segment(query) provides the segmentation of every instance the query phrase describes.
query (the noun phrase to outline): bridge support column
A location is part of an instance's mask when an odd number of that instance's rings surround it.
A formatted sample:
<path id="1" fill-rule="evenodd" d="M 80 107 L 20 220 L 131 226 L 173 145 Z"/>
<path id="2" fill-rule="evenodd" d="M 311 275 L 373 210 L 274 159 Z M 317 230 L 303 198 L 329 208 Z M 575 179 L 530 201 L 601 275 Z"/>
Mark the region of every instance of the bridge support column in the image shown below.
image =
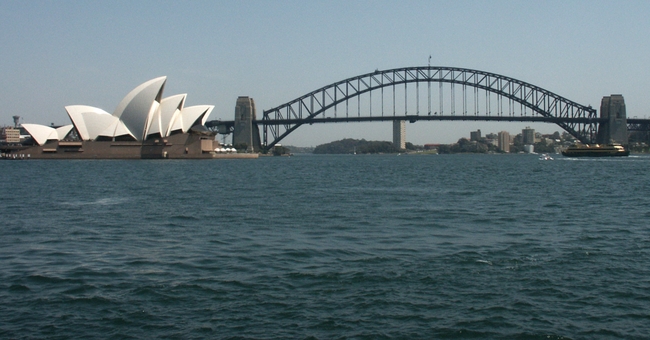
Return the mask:
<path id="1" fill-rule="evenodd" d="M 614 94 L 613 95 L 602 97 L 600 112 L 600 118 L 607 118 L 606 122 L 600 124 L 598 129 L 597 142 L 601 144 L 618 143 L 624 145 L 628 145 L 628 135 L 626 114 L 626 110 L 623 96 Z"/>
<path id="2" fill-rule="evenodd" d="M 406 121 L 402 120 L 393 120 L 393 143 L 395 147 L 401 150 L 406 148 Z"/>
<path id="3" fill-rule="evenodd" d="M 260 142 L 259 127 L 252 121 L 256 120 L 256 111 L 254 101 L 252 98 L 245 96 L 241 96 L 237 99 L 235 111 L 235 119 L 233 137 L 232 143 L 235 148 L 241 148 L 245 147 L 248 152 L 258 152 L 261 146 Z"/>

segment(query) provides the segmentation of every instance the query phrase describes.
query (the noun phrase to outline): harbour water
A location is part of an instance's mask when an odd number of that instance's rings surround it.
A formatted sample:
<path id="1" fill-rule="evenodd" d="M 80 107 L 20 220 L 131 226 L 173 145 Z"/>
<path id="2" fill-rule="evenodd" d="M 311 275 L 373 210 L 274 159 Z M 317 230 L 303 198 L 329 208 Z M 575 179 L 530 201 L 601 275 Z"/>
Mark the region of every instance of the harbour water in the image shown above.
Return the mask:
<path id="1" fill-rule="evenodd" d="M 647 338 L 650 333 L 650 175 L 650 156 L 603 159 L 570 159 L 557 156 L 554 161 L 540 161 L 535 155 L 442 155 L 438 156 L 390 155 L 307 155 L 291 157 L 267 157 L 254 160 L 23 161 L 1 162 L 0 339 L 143 338 L 333 339 L 423 338 L 582 339 Z"/>

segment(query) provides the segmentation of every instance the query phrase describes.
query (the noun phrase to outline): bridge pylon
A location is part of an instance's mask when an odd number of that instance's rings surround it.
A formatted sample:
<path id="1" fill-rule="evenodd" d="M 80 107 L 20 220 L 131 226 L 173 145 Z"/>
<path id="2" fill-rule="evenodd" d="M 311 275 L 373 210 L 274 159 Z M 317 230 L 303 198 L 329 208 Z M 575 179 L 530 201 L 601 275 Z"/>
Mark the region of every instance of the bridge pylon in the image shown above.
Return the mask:
<path id="1" fill-rule="evenodd" d="M 393 143 L 395 147 L 401 150 L 406 149 L 406 120 L 393 120 Z"/>
<path id="2" fill-rule="evenodd" d="M 246 148 L 247 152 L 259 152 L 261 148 L 259 129 L 258 125 L 254 122 L 256 119 L 256 112 L 254 100 L 252 98 L 245 96 L 241 96 L 237 99 L 235 111 L 235 118 L 233 135 L 233 139 L 232 143 L 235 148 Z"/>
<path id="3" fill-rule="evenodd" d="M 605 120 L 599 124 L 597 138 L 597 143 L 601 144 L 618 143 L 622 145 L 628 145 L 628 129 L 625 104 L 623 96 L 619 94 L 611 94 L 613 95 L 603 97 L 601 103 L 600 114 L 600 118 Z"/>

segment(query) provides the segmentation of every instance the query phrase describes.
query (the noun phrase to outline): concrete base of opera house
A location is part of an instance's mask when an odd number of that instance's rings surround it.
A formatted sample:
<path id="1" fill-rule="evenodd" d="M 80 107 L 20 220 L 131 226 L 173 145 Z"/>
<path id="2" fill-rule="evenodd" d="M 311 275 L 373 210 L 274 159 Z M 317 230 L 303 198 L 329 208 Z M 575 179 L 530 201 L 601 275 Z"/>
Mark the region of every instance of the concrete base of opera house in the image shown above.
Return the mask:
<path id="1" fill-rule="evenodd" d="M 40 146 L 2 146 L 2 159 L 243 159 L 258 158 L 259 154 L 237 153 L 218 153 L 214 151 L 221 145 L 212 138 L 189 133 L 171 135 L 165 138 L 151 139 L 143 142 L 127 141 L 50 141 Z"/>

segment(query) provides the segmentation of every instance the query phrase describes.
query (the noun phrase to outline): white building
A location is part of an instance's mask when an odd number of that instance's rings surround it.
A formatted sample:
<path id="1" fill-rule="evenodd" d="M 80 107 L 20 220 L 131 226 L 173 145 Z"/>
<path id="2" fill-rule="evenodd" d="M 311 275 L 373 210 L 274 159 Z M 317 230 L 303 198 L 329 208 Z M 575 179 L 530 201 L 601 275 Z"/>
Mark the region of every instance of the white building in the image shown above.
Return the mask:
<path id="1" fill-rule="evenodd" d="M 80 139 L 85 141 L 100 140 L 142 141 L 152 138 L 164 138 L 176 133 L 186 133 L 193 125 L 204 125 L 214 106 L 206 105 L 183 107 L 187 94 L 180 94 L 165 98 L 161 97 L 167 77 L 159 77 L 146 82 L 135 88 L 124 97 L 112 114 L 107 112 L 102 109 L 85 105 L 73 105 L 65 107 L 72 124 L 57 128 L 36 124 L 21 124 L 38 145 L 43 145 L 49 140 L 63 140 L 74 127 Z"/>

